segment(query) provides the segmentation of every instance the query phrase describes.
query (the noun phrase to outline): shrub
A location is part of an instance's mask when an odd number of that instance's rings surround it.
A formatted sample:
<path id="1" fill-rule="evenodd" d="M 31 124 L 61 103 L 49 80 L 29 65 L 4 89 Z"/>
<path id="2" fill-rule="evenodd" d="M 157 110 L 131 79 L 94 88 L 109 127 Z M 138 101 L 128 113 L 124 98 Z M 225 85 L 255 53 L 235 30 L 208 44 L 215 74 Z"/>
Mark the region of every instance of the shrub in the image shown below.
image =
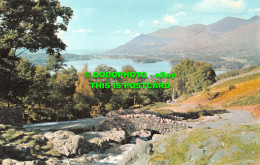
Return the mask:
<path id="1" fill-rule="evenodd" d="M 229 91 L 230 91 L 236 88 L 234 85 L 230 85 L 229 87 Z"/>

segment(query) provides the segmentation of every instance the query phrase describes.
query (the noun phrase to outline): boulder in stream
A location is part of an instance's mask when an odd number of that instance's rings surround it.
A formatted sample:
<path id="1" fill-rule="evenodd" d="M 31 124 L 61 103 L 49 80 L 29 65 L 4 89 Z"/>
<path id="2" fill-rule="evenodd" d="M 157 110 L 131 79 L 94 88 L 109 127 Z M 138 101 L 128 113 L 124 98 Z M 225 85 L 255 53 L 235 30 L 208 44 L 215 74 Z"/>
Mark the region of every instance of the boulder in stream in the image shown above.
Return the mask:
<path id="1" fill-rule="evenodd" d="M 79 135 L 75 135 L 73 132 L 62 130 L 61 130 L 54 133 L 54 137 L 52 141 L 54 150 L 68 157 L 76 156 L 77 155 L 81 155 L 84 153 L 86 145 L 84 137 Z"/>

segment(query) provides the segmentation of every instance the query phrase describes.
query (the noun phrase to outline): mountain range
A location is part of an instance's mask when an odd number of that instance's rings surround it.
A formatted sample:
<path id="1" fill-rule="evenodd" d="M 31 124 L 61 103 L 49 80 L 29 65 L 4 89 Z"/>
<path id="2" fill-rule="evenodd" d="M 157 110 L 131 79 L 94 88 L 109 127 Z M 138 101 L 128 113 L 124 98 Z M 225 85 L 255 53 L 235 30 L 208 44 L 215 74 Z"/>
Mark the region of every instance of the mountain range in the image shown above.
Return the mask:
<path id="1" fill-rule="evenodd" d="M 195 24 L 188 26 L 175 26 L 168 28 L 159 30 L 149 34 L 142 34 L 125 44 L 107 52 L 105 54 L 116 55 L 185 55 L 191 55 L 195 54 L 202 55 L 206 54 L 233 55 L 255 55 L 260 54 L 260 16 L 255 16 L 247 20 L 248 19 L 244 19 L 231 17 L 227 17 L 215 23 L 208 25 L 199 24 Z"/>

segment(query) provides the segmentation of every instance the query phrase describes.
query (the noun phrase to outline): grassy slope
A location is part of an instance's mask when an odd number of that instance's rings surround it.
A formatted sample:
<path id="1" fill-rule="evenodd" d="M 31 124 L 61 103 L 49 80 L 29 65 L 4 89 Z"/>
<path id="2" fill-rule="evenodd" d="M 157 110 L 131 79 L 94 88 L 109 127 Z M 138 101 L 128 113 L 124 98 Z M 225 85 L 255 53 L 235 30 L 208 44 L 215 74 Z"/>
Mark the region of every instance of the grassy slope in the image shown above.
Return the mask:
<path id="1" fill-rule="evenodd" d="M 228 80 L 210 88 L 209 91 L 205 91 L 201 92 L 196 95 L 189 98 L 181 102 L 183 104 L 199 105 L 197 104 L 205 105 L 209 105 L 219 107 L 223 107 L 229 109 L 250 110 L 254 115 L 254 116 L 259 118 L 260 116 L 260 73 L 256 73 L 242 77 L 237 78 L 230 80 Z M 233 89 L 228 89 L 232 86 L 236 87 Z M 260 71 L 260 68 L 255 69 Z"/>
<path id="2" fill-rule="evenodd" d="M 226 127 L 222 129 L 212 129 L 204 128 L 187 131 L 188 130 L 183 131 L 178 134 L 169 136 L 166 140 L 167 142 L 166 151 L 162 153 L 163 152 L 158 152 L 156 148 L 160 146 L 158 143 L 155 147 L 155 152 L 150 160 L 153 163 L 157 162 L 168 161 L 173 165 L 183 163 L 199 165 L 206 164 L 216 164 L 218 165 L 231 163 L 234 164 L 244 163 L 248 162 L 250 164 L 256 164 L 260 163 L 260 146 L 259 142 L 260 136 L 260 125 L 240 125 L 234 126 Z"/>
<path id="3" fill-rule="evenodd" d="M 9 125 L 6 125 L 0 124 L 0 145 L 13 144 L 18 145 L 24 147 L 30 147 L 31 149 L 30 151 L 32 156 L 36 158 L 42 159 L 43 158 L 46 156 L 53 157 L 58 157 L 58 159 L 61 155 L 53 149 L 52 143 L 51 139 L 50 141 L 49 139 L 47 143 L 43 143 L 43 135 L 39 134 L 37 134 L 34 132 L 25 132 L 24 130 L 13 127 Z"/>

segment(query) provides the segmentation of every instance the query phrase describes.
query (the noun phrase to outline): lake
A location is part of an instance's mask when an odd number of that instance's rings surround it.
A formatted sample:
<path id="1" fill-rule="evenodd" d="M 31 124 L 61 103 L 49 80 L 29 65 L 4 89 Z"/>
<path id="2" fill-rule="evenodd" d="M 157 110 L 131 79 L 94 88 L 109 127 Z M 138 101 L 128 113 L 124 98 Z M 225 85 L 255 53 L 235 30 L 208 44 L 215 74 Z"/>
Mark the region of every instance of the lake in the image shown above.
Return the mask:
<path id="1" fill-rule="evenodd" d="M 146 72 L 148 75 L 163 72 L 169 73 L 172 67 L 171 66 L 168 61 L 163 61 L 155 63 L 135 63 L 130 59 L 92 59 L 90 60 L 85 60 L 73 61 L 65 62 L 66 65 L 67 63 L 67 67 L 73 66 L 80 72 L 83 68 L 85 64 L 88 64 L 88 70 L 91 72 L 93 72 L 98 65 L 103 64 L 107 65 L 114 68 L 118 71 L 121 71 L 123 66 L 130 65 L 135 68 L 136 71 L 139 72 Z M 225 73 L 227 71 L 216 71 L 216 75 L 217 74 Z"/>

